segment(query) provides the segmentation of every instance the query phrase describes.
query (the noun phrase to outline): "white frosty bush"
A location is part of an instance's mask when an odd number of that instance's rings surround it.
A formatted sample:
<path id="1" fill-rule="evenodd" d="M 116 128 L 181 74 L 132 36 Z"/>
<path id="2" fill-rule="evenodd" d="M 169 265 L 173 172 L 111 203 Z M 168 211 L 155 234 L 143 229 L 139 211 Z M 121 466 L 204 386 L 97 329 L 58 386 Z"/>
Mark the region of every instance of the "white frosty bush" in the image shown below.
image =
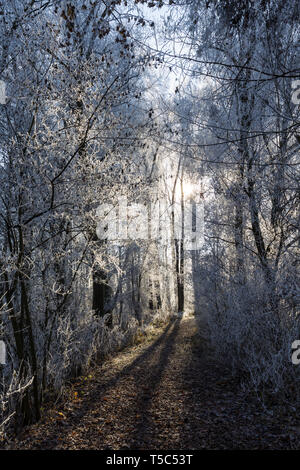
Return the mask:
<path id="1" fill-rule="evenodd" d="M 225 286 L 217 291 L 217 296 L 212 304 L 211 298 L 208 302 L 209 311 L 208 320 L 211 342 L 217 355 L 229 365 L 234 373 L 240 375 L 244 387 L 255 391 L 259 397 L 265 404 L 269 403 L 271 398 L 276 398 L 278 402 L 295 405 L 299 400 L 300 367 L 293 364 L 291 359 L 292 353 L 291 346 L 294 340 L 298 339 L 300 330 L 300 319 L 296 313 L 286 308 L 283 302 L 279 302 L 277 311 L 271 310 L 268 300 L 273 294 L 267 289 L 263 280 L 258 278 L 256 282 L 252 281 L 243 286 Z"/>

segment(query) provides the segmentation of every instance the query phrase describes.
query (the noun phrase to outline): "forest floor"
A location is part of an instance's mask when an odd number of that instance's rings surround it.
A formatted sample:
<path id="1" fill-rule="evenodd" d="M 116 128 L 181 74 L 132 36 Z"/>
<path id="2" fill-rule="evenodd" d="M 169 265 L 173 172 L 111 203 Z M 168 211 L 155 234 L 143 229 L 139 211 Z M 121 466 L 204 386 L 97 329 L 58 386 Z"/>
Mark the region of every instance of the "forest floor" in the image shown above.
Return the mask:
<path id="1" fill-rule="evenodd" d="M 184 449 L 188 450 L 203 449 L 291 449 L 300 448 L 300 427 L 294 426 L 289 416 L 271 416 L 263 411 L 254 397 L 245 394 L 238 383 L 224 366 L 213 358 L 193 316 L 176 320 L 162 327 L 140 344 L 129 347 L 91 370 L 88 376 L 79 378 L 68 386 L 63 401 L 45 410 L 42 420 L 35 425 L 27 427 L 17 439 L 6 444 L 7 449 L 68 449 L 72 450 L 93 449 L 148 449 L 155 450 Z"/>

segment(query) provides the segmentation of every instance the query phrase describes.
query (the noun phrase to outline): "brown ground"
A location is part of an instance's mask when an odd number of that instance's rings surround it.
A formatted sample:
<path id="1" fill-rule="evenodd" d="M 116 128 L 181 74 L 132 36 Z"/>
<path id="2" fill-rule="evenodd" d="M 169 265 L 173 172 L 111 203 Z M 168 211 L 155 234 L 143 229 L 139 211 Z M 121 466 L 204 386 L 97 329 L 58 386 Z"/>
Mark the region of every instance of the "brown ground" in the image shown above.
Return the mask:
<path id="1" fill-rule="evenodd" d="M 148 449 L 154 450 L 183 449 L 291 449 L 300 448 L 300 431 L 290 425 L 290 418 L 277 418 L 263 412 L 255 400 L 245 396 L 238 384 L 224 367 L 209 355 L 204 339 L 199 334 L 193 317 L 175 320 L 137 346 L 131 347 L 93 369 L 87 377 L 82 377 L 69 387 L 64 402 L 45 412 L 43 420 L 36 425 L 26 428 L 18 440 L 10 443 L 6 448 L 15 449 Z"/>

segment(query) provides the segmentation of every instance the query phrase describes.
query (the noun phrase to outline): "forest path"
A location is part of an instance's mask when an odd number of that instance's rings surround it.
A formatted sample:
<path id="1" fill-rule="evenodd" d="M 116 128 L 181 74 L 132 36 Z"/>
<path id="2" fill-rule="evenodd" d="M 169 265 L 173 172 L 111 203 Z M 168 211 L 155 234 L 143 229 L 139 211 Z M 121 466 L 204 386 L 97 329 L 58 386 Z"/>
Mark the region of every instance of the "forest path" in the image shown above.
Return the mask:
<path id="1" fill-rule="evenodd" d="M 66 400 L 54 409 L 49 409 L 40 423 L 26 428 L 18 440 L 10 444 L 8 448 L 21 449 L 146 449 L 157 450 L 180 449 L 251 449 L 292 448 L 297 446 L 297 433 L 291 437 L 283 424 L 279 425 L 274 419 L 264 415 L 254 401 L 245 396 L 236 382 L 224 368 L 210 357 L 205 341 L 201 336 L 194 317 L 174 320 L 149 339 L 139 345 L 128 348 L 92 370 L 89 376 L 79 378 L 68 390 Z"/>

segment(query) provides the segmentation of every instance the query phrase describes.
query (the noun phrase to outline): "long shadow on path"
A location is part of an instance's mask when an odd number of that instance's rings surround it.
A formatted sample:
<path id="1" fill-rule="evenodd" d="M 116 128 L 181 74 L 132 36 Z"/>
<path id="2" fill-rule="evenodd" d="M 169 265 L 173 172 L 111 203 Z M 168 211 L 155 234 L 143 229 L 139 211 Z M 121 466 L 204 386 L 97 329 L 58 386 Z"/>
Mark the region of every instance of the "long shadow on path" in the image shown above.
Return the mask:
<path id="1" fill-rule="evenodd" d="M 161 383 L 164 372 L 167 367 L 169 359 L 173 351 L 175 342 L 180 326 L 180 317 L 174 321 L 172 330 L 167 337 L 161 350 L 157 361 L 148 372 L 148 386 L 146 390 L 141 390 L 137 396 L 137 413 L 139 416 L 139 421 L 137 425 L 131 441 L 131 449 L 138 449 L 151 448 L 151 443 L 153 439 L 153 430 L 151 426 L 152 417 L 150 408 L 155 405 L 155 396 Z M 139 387 L 138 378 L 137 376 L 137 388 Z"/>
<path id="2" fill-rule="evenodd" d="M 145 433 L 147 429 L 148 417 L 147 411 L 150 403 L 154 388 L 158 386 L 167 363 L 169 355 L 179 327 L 180 319 L 170 321 L 161 336 L 131 363 L 118 372 L 111 378 L 105 380 L 100 378 L 90 395 L 83 402 L 71 419 L 67 416 L 71 423 L 66 429 L 59 429 L 55 426 L 43 441 L 39 441 L 38 447 L 44 449 L 54 449 L 59 443 L 63 443 L 65 439 L 72 431 L 77 429 L 88 415 L 94 410 L 99 408 L 104 397 L 109 395 L 109 391 L 115 387 L 119 381 L 129 376 L 133 376 L 136 381 L 137 395 L 137 408 L 142 418 L 139 424 L 134 441 L 137 444 Z M 139 387 L 138 380 L 141 369 L 149 370 L 148 361 L 151 363 L 152 358 L 162 345 L 162 352 L 156 365 L 151 369 L 150 376 L 152 391 L 150 395 L 145 394 Z"/>

